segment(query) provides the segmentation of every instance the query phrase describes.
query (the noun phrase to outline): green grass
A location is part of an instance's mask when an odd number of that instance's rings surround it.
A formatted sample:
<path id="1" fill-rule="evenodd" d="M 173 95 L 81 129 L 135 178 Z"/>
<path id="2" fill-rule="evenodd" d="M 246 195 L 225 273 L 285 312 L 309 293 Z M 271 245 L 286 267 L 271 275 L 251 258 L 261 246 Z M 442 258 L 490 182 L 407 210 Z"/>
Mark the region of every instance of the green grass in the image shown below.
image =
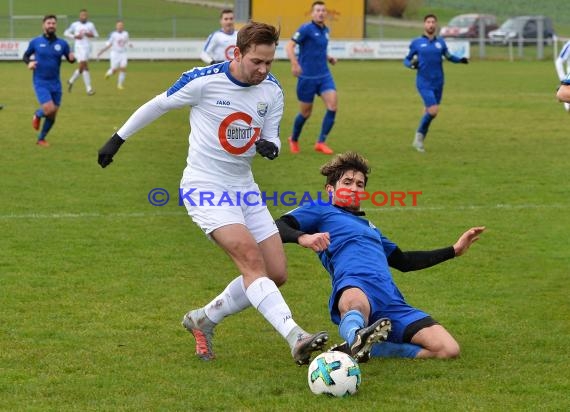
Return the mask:
<path id="1" fill-rule="evenodd" d="M 0 411 L 158 411 L 373 410 L 472 411 L 569 410 L 567 344 L 570 339 L 568 284 L 569 257 L 568 116 L 553 97 L 557 81 L 551 62 L 474 62 L 468 66 L 446 64 L 447 83 L 440 115 L 432 124 L 425 156 L 412 151 L 411 140 L 422 110 L 412 74 L 398 62 L 341 62 L 333 69 L 339 92 L 339 112 L 329 142 L 336 151 L 359 150 L 374 166 L 367 189 L 389 191 L 421 190 L 417 208 L 366 207 L 369 218 L 405 250 L 435 248 L 451 244 L 468 226 L 485 225 L 489 229 L 465 256 L 419 273 L 393 274 L 409 302 L 429 312 L 455 336 L 462 346 L 462 357 L 455 361 L 374 360 L 362 366 L 363 382 L 359 395 L 348 399 L 315 398 L 306 387 L 306 369 L 294 365 L 285 342 L 253 309 L 225 320 L 218 329 L 215 342 L 218 359 L 206 364 L 193 356 L 193 341 L 178 323 L 188 309 L 209 302 L 237 272 L 226 256 L 203 236 L 175 201 L 161 208 L 149 205 L 146 194 L 154 187 L 164 187 L 175 195 L 185 162 L 188 130 L 186 110 L 171 112 L 143 130 L 125 144 L 111 166 L 103 171 L 96 163 L 96 151 L 139 105 L 163 90 L 195 62 L 131 62 L 124 93 L 115 89 L 115 79 L 103 82 L 106 63 L 90 63 L 96 96 L 86 97 L 79 82 L 72 94 L 66 93 L 47 149 L 37 147 L 29 119 L 37 105 L 31 86 L 31 75 L 22 63 L 0 64 L 0 76 L 4 79 L 1 122 L 0 249 Z M 299 323 L 310 330 L 328 328 L 335 343 L 340 339 L 326 312 L 330 279 L 311 252 L 287 244 L 290 278 L 282 290 Z M 263 191 L 320 191 L 323 182 L 317 171 L 326 158 L 310 150 L 324 113 L 320 101 L 305 127 L 299 156 L 291 156 L 285 147 L 277 161 L 254 160 L 254 173 Z M 282 128 L 284 142 L 297 109 L 293 79 L 287 62 L 276 62 L 274 69 L 286 92 L 286 108 Z M 271 206 L 274 217 L 289 209 Z M 64 80 L 74 67 L 63 65 Z"/>
<path id="2" fill-rule="evenodd" d="M 79 3 L 73 0 L 33 0 L 13 1 L 13 14 L 19 16 L 42 16 L 49 13 L 68 17 L 60 17 L 58 31 L 61 36 L 64 30 L 74 21 L 78 18 L 79 9 L 87 8 L 91 19 L 95 24 L 101 37 L 105 38 L 114 29 L 116 21 L 120 13 L 125 22 L 125 26 L 133 38 L 175 37 L 180 38 L 204 38 L 219 26 L 219 8 L 205 7 L 164 0 L 129 0 L 83 1 Z M 27 19 L 14 19 L 13 28 L 14 38 L 30 38 L 41 33 L 41 17 L 35 20 Z M 0 0 L 0 38 L 10 35 L 9 14 L 9 0 Z"/>

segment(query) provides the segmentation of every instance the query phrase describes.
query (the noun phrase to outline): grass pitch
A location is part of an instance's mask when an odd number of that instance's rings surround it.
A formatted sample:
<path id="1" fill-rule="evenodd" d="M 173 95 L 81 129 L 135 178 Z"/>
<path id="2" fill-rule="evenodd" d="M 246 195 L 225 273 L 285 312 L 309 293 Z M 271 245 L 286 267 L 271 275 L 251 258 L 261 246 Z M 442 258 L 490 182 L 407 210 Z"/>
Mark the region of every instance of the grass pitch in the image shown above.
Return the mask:
<path id="1" fill-rule="evenodd" d="M 366 207 L 368 217 L 404 250 L 435 248 L 451 244 L 468 226 L 485 225 L 488 230 L 465 256 L 421 272 L 393 275 L 410 303 L 431 313 L 456 337 L 462 347 L 462 357 L 457 361 L 375 360 L 362 366 L 363 384 L 357 396 L 346 399 L 317 398 L 307 389 L 306 368 L 295 367 L 286 344 L 256 311 L 250 309 L 221 323 L 215 339 L 216 361 L 207 364 L 194 357 L 193 339 L 179 324 L 186 310 L 207 302 L 237 274 L 229 259 L 208 241 L 175 200 L 162 207 L 151 206 L 146 197 L 151 188 L 162 187 L 175 196 L 186 156 L 188 128 L 186 110 L 171 112 L 130 139 L 105 171 L 96 164 L 96 151 L 141 103 L 161 92 L 197 62 L 131 62 L 124 92 L 115 89 L 115 79 L 103 81 L 107 63 L 90 63 L 96 96 L 86 97 L 80 80 L 71 94 L 66 93 L 47 149 L 37 147 L 30 121 L 37 104 L 31 86 L 31 74 L 22 63 L 1 63 L 0 75 L 4 80 L 0 114 L 2 182 L 0 189 L 0 309 L 0 410 L 43 411 L 238 410 L 242 411 L 323 409 L 338 410 L 569 410 L 567 344 L 570 338 L 568 287 L 569 260 L 568 127 L 570 117 L 554 97 L 557 81 L 552 62 L 473 62 L 469 66 L 445 64 L 447 80 L 440 116 L 433 123 L 423 156 L 410 147 L 422 110 L 412 73 L 399 62 L 340 62 L 333 70 L 339 93 L 339 112 L 329 142 L 336 151 L 358 150 L 374 165 L 368 187 L 369 191 L 422 191 L 417 207 Z M 298 322 L 309 330 L 328 328 L 333 342 L 340 340 L 326 310 L 330 280 L 311 252 L 287 244 L 290 279 L 282 290 Z M 319 191 L 324 183 L 317 170 L 328 158 L 311 150 L 323 116 L 322 102 L 317 102 L 313 116 L 306 124 L 298 157 L 290 155 L 286 145 L 277 161 L 254 160 L 254 174 L 263 191 Z M 287 62 L 277 62 L 273 68 L 287 95 L 282 131 L 284 145 L 297 110 L 294 81 Z M 279 205 L 270 207 L 276 217 L 290 208 Z M 62 77 L 65 81 L 75 66 L 64 64 Z"/>

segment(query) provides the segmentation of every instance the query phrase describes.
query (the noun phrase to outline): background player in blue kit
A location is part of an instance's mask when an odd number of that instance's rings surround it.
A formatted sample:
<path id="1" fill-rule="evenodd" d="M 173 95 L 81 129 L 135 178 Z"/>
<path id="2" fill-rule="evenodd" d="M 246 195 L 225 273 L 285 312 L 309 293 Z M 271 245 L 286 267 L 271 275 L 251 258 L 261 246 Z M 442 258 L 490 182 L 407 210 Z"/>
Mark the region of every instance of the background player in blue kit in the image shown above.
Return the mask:
<path id="1" fill-rule="evenodd" d="M 333 126 L 337 110 L 337 95 L 335 83 L 327 63 L 336 64 L 337 59 L 327 54 L 329 35 L 329 29 L 325 24 L 327 13 L 325 3 L 321 1 L 316 1 L 312 4 L 311 13 L 312 21 L 301 26 L 288 43 L 285 48 L 287 55 L 291 62 L 292 72 L 294 76 L 298 78 L 297 87 L 297 95 L 300 105 L 300 111 L 295 118 L 292 134 L 289 138 L 289 146 L 292 153 L 299 153 L 300 149 L 298 142 L 303 126 L 312 113 L 313 103 L 315 95 L 319 95 L 325 104 L 326 110 L 318 139 L 314 147 L 316 151 L 326 154 L 332 154 L 333 151 L 325 142 Z M 295 49 L 298 44 L 299 54 L 298 59 L 295 53 Z"/>
<path id="2" fill-rule="evenodd" d="M 404 272 L 427 268 L 465 253 L 486 228 L 474 227 L 465 232 L 453 246 L 430 251 L 403 252 L 366 218 L 360 209 L 358 193 L 364 193 L 370 169 L 367 160 L 355 152 L 348 152 L 337 156 L 320 168 L 326 179 L 325 189 L 332 195 L 332 202 L 301 206 L 278 219 L 277 224 L 283 241 L 298 243 L 317 252 L 322 264 L 331 276 L 332 290 L 329 302 L 329 309 L 332 321 L 339 326 L 339 333 L 347 341 L 334 349 L 346 351 L 361 362 L 368 360 L 369 356 L 423 358 L 453 358 L 459 356 L 459 345 L 447 330 L 426 313 L 409 305 L 394 282 L 389 266 Z M 391 329 L 386 342 L 374 344 L 383 340 Z"/>
<path id="3" fill-rule="evenodd" d="M 404 60 L 404 65 L 409 68 L 417 70 L 416 82 L 416 86 L 425 106 L 425 111 L 415 135 L 413 146 L 420 152 L 424 152 L 424 141 L 432 121 L 437 115 L 442 97 L 444 82 L 444 75 L 443 71 L 442 56 L 454 63 L 459 63 L 468 64 L 468 58 L 455 56 L 450 53 L 443 38 L 436 36 L 437 28 L 437 17 L 432 14 L 424 16 L 424 34 L 420 37 L 416 38 L 411 42 L 408 53 Z"/>
<path id="4" fill-rule="evenodd" d="M 61 103 L 62 93 L 60 74 L 61 59 L 63 55 L 71 63 L 75 62 L 74 56 L 70 49 L 69 44 L 56 36 L 57 20 L 56 15 L 46 15 L 43 19 L 43 28 L 44 34 L 31 40 L 23 56 L 23 60 L 33 72 L 33 84 L 36 95 L 41 107 L 34 113 L 32 125 L 38 131 L 40 127 L 41 118 L 46 118 L 36 144 L 46 147 L 50 144 L 45 140 L 48 133 L 55 122 L 57 112 Z"/>

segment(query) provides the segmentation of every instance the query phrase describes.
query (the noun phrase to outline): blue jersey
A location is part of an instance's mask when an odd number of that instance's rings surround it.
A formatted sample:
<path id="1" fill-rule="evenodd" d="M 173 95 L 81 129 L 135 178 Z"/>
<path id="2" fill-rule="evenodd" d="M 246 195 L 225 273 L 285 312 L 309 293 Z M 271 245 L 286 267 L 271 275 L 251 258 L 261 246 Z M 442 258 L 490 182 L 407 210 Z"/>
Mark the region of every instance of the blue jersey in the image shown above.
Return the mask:
<path id="1" fill-rule="evenodd" d="M 331 204 L 316 204 L 297 208 L 289 213 L 298 221 L 301 231 L 308 233 L 327 232 L 331 233 L 331 242 L 327 250 L 318 254 L 321 262 L 331 276 L 333 285 L 343 277 L 358 274 L 367 275 L 387 279 L 392 278 L 388 264 L 387 257 L 398 247 L 383 235 L 371 222 L 357 215 Z"/>
<path id="2" fill-rule="evenodd" d="M 317 78 L 324 77 L 330 74 L 328 65 L 327 54 L 329 35 L 329 30 L 327 26 L 320 26 L 313 22 L 309 22 L 301 26 L 291 39 L 299 45 L 299 51 L 298 60 L 302 70 L 301 78 Z"/>
<path id="3" fill-rule="evenodd" d="M 49 38 L 44 35 L 41 35 L 31 40 L 24 55 L 29 57 L 34 55 L 37 62 L 36 68 L 33 74 L 33 79 L 34 83 L 42 82 L 55 83 L 60 83 L 60 70 L 62 55 L 69 59 L 70 48 L 67 42 L 54 36 Z"/>
<path id="4" fill-rule="evenodd" d="M 443 57 L 455 63 L 460 63 L 460 57 L 455 56 L 450 53 L 444 40 L 437 36 L 430 40 L 427 36 L 424 35 L 413 40 L 410 44 L 409 51 L 404 60 L 404 66 L 410 67 L 415 56 L 416 57 L 418 66 L 416 81 L 416 85 L 418 89 L 429 88 L 439 88 L 443 86 L 444 80 L 444 76 L 442 60 Z"/>
<path id="5" fill-rule="evenodd" d="M 398 246 L 384 236 L 370 221 L 348 211 L 330 204 L 315 204 L 300 207 L 288 213 L 298 221 L 300 230 L 306 233 L 330 232 L 330 244 L 326 251 L 319 253 L 320 261 L 331 276 L 332 290 L 329 302 L 329 311 L 333 322 L 338 325 L 341 319 L 338 307 L 338 300 L 343 289 L 357 287 L 364 292 L 369 300 L 371 313 L 369 319 L 369 324 L 383 317 L 391 318 L 392 328 L 388 341 L 402 343 L 408 326 L 418 320 L 425 318 L 428 314 L 409 305 L 394 282 L 389 267 L 388 258 Z"/>

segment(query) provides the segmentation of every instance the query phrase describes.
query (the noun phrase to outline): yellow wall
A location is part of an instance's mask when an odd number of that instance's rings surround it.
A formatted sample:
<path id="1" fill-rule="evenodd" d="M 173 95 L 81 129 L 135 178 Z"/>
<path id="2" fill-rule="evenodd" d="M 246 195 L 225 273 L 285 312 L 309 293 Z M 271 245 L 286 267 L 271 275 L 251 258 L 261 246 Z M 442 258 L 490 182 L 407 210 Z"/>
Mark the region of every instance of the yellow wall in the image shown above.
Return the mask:
<path id="1" fill-rule="evenodd" d="M 252 0 L 251 9 L 252 20 L 266 23 L 281 26 L 281 39 L 289 39 L 302 24 L 311 20 L 310 10 L 313 0 Z M 326 24 L 330 29 L 331 33 L 331 38 L 338 39 L 360 39 L 364 37 L 364 22 L 365 0 L 325 0 L 328 13 Z"/>

